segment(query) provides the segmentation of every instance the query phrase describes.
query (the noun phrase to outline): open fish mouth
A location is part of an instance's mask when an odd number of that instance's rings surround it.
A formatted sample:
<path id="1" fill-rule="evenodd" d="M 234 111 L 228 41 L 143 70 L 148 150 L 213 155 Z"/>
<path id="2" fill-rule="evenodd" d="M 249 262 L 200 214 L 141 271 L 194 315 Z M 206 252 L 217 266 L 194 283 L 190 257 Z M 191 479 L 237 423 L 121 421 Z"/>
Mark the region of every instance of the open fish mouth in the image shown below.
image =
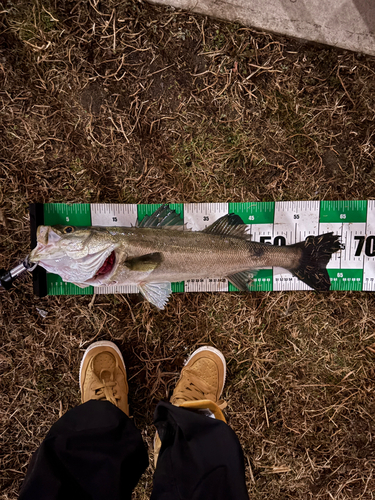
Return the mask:
<path id="1" fill-rule="evenodd" d="M 116 260 L 116 255 L 114 249 L 108 257 L 107 257 L 102 266 L 101 266 L 93 277 L 94 280 L 106 276 L 110 276 L 114 268 Z"/>

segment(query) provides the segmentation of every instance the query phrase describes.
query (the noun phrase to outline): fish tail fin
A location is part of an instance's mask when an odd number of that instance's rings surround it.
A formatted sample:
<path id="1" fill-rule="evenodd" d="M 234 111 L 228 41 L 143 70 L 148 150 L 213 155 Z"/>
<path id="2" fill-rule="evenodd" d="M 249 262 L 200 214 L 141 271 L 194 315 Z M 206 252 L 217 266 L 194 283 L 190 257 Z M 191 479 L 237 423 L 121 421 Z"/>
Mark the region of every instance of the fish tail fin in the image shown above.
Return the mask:
<path id="1" fill-rule="evenodd" d="M 289 270 L 302 281 L 317 291 L 329 291 L 331 283 L 326 267 L 333 253 L 338 251 L 343 248 L 338 236 L 331 232 L 320 235 L 307 237 L 305 241 L 290 246 L 301 249 L 302 253 L 298 267 L 294 269 Z"/>

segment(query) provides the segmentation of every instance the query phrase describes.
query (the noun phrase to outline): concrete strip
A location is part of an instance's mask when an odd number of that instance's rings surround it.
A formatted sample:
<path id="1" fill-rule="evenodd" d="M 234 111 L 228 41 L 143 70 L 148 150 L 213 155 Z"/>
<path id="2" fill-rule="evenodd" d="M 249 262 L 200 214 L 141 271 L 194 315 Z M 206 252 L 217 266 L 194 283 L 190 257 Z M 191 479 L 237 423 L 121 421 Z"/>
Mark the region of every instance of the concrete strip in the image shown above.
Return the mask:
<path id="1" fill-rule="evenodd" d="M 375 0 L 234 0 L 152 0 L 153 3 L 167 5 L 229 21 L 236 22 L 259 29 L 273 32 L 364 53 L 375 55 Z"/>

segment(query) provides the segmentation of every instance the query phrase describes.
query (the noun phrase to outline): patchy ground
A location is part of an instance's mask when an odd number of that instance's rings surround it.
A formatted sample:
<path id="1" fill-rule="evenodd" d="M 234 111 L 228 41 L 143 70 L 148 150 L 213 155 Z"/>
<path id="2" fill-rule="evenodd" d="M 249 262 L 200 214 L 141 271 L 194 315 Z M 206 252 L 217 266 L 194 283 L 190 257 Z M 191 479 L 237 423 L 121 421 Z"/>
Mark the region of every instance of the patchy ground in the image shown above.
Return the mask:
<path id="1" fill-rule="evenodd" d="M 344 199 L 374 198 L 375 62 L 371 57 L 310 45 L 246 28 L 135 1 L 3 1 L 0 11 L 0 181 L 0 267 L 10 268 L 27 253 L 29 241 L 28 202 L 120 202 L 124 203 Z M 253 499 L 371 499 L 375 490 L 375 367 L 374 296 L 367 293 L 243 293 L 174 295 L 165 312 L 160 312 L 135 296 L 100 296 L 90 305 L 91 297 L 34 298 L 30 281 L 19 282 L 13 291 L 0 293 L 0 336 L 1 500 L 15 499 L 29 459 L 57 417 L 79 402 L 78 369 L 83 350 L 94 340 L 111 339 L 122 349 L 128 367 L 131 411 L 151 450 L 154 431 L 151 423 L 156 401 L 169 396 L 187 353 L 207 342 L 221 349 L 227 358 L 229 374 L 225 391 L 228 421 L 238 435 L 244 449 L 249 491 Z M 152 465 L 133 494 L 135 500 L 148 498 L 151 490 Z M 37 308 L 48 312 L 44 319 Z"/>

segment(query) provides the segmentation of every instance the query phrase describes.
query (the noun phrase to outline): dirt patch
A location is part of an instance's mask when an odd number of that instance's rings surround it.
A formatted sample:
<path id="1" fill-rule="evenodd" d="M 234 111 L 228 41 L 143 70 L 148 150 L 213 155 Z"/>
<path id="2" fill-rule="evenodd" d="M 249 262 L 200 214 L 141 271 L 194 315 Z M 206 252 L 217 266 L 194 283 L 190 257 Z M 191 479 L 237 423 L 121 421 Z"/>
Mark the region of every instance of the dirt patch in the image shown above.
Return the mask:
<path id="1" fill-rule="evenodd" d="M 252 201 L 374 198 L 374 145 L 375 67 L 374 58 L 299 42 L 199 16 L 134 1 L 123 3 L 62 1 L 55 3 L 6 2 L 1 10 L 0 65 L 0 267 L 11 268 L 29 251 L 29 202 L 109 202 L 118 203 Z M 157 400 L 169 398 L 186 354 L 207 342 L 222 350 L 228 362 L 228 378 L 224 396 L 228 403 L 227 419 L 238 435 L 244 449 L 249 492 L 254 499 L 370 499 L 374 490 L 374 324 L 375 300 L 371 294 L 336 292 L 322 295 L 312 293 L 174 294 L 165 312 L 159 312 L 136 296 L 97 297 L 92 306 L 88 297 L 50 297 L 40 300 L 33 296 L 30 281 L 20 281 L 14 290 L 0 294 L 0 385 L 2 471 L 1 476 L 1 500 L 15 499 L 31 455 L 58 416 L 79 403 L 78 369 L 83 350 L 94 340 L 112 339 L 121 348 L 129 371 L 131 411 L 151 451 L 153 434 L 152 416 Z M 134 493 L 134 500 L 150 497 L 152 465 Z"/>
<path id="2" fill-rule="evenodd" d="M 83 108 L 88 112 L 94 114 L 100 114 L 102 106 L 104 102 L 104 95 L 105 95 L 101 86 L 98 82 L 93 82 L 86 87 L 83 91 L 81 95 L 81 103 Z"/>

